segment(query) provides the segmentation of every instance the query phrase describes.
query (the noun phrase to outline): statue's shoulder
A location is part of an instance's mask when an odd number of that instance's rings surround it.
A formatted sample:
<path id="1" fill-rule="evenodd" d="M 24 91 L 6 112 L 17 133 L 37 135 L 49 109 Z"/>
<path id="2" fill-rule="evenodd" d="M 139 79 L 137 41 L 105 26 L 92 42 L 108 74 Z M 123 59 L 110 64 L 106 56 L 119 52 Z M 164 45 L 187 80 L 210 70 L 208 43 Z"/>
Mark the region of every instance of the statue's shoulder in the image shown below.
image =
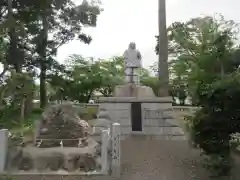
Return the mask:
<path id="1" fill-rule="evenodd" d="M 137 50 L 137 55 L 140 56 L 141 56 L 141 54 L 139 50 Z"/>
<path id="2" fill-rule="evenodd" d="M 124 51 L 124 56 L 128 56 L 129 52 L 129 50 L 128 49 Z"/>

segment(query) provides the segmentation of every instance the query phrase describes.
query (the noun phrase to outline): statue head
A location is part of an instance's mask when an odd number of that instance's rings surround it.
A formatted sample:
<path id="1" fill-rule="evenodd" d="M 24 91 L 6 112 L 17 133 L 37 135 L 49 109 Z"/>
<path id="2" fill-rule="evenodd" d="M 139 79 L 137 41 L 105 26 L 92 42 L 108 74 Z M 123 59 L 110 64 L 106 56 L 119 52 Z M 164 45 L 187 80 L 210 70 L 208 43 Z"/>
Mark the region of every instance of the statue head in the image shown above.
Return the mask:
<path id="1" fill-rule="evenodd" d="M 131 49 L 135 50 L 136 48 L 136 44 L 133 42 L 132 41 L 129 45 L 129 49 Z"/>

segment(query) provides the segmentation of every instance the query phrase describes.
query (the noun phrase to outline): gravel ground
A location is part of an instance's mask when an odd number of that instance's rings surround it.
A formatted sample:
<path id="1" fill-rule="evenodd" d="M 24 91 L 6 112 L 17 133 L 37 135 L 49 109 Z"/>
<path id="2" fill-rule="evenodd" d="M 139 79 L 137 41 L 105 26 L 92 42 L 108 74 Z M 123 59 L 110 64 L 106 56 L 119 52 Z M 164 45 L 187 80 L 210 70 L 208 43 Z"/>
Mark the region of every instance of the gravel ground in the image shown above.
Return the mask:
<path id="1" fill-rule="evenodd" d="M 190 148 L 187 143 L 187 141 L 181 140 L 168 140 L 158 139 L 148 136 L 130 136 L 122 141 L 122 153 L 121 151 L 122 171 L 121 180 L 209 180 L 208 174 L 202 167 L 201 162 L 201 158 L 198 150 Z M 103 176 L 94 177 L 92 176 L 83 177 L 79 176 L 44 176 L 18 176 L 13 179 L 22 180 L 61 180 L 59 179 L 68 180 L 111 180 L 114 178 Z M 233 171 L 232 176 L 224 179 L 233 180 L 240 180 L 240 158 L 235 158 L 236 162 L 236 166 Z"/>

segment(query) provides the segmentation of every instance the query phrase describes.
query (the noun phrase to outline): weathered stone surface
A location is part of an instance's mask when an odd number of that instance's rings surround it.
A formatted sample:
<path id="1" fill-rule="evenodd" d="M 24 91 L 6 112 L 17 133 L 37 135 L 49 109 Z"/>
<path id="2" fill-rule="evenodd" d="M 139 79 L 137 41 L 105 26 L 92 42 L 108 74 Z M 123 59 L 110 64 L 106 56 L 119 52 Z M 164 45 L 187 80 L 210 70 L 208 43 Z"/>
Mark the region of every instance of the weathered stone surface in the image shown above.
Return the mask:
<path id="1" fill-rule="evenodd" d="M 101 119 L 105 119 L 109 120 L 110 118 L 108 112 L 106 110 L 100 109 L 98 114 L 98 118 Z"/>
<path id="2" fill-rule="evenodd" d="M 80 154 L 72 153 L 74 154 L 70 154 L 66 156 L 64 160 L 65 160 L 63 168 L 68 171 L 72 171 L 77 169 L 77 162 L 79 155 Z"/>
<path id="3" fill-rule="evenodd" d="M 57 170 L 63 167 L 64 163 L 64 155 L 61 153 L 55 152 L 49 153 L 44 153 L 38 156 L 34 157 L 34 168 L 37 170 L 42 171 L 47 169 L 52 170 Z"/>
<path id="4" fill-rule="evenodd" d="M 64 163 L 64 158 L 62 154 L 57 155 L 59 156 L 55 155 L 50 159 L 52 159 L 50 163 L 49 161 L 48 167 L 50 170 L 55 171 L 56 171 L 62 168 Z"/>
<path id="5" fill-rule="evenodd" d="M 80 170 L 84 170 L 86 172 L 95 170 L 97 166 L 96 157 L 91 154 L 84 154 L 86 155 L 79 156 L 77 162 L 77 167 L 81 168 L 80 169 Z"/>
<path id="6" fill-rule="evenodd" d="M 114 95 L 116 97 L 142 97 L 140 98 L 145 97 L 155 97 L 155 95 L 153 91 L 150 87 L 146 86 L 144 86 L 133 84 L 126 84 L 124 85 L 120 85 L 115 88 Z"/>
<path id="7" fill-rule="evenodd" d="M 106 119 L 97 119 L 93 124 L 93 133 L 96 134 L 100 134 L 101 132 L 101 130 L 110 128 L 112 122 Z"/>
<path id="8" fill-rule="evenodd" d="M 28 171 L 32 170 L 40 172 L 45 172 L 62 170 L 73 171 L 86 171 L 86 172 L 95 170 L 99 164 L 97 163 L 97 159 L 100 155 L 98 151 L 101 149 L 100 144 L 91 139 L 88 139 L 88 145 L 83 147 L 64 147 L 40 148 L 33 146 L 19 147 L 13 148 L 9 151 L 8 160 L 8 170 L 18 171 L 19 170 Z"/>
<path id="9" fill-rule="evenodd" d="M 85 153 L 87 154 L 80 154 L 72 153 L 74 154 L 70 154 L 66 157 L 65 158 L 64 169 L 68 171 L 72 171 L 78 169 L 79 169 L 86 172 L 96 170 L 97 163 L 96 162 L 96 157 L 91 154 Z"/>
<path id="10" fill-rule="evenodd" d="M 28 153 L 24 153 L 22 148 L 20 147 L 12 147 L 12 148 L 8 150 L 7 163 L 7 170 L 21 170 L 28 171 L 32 169 L 33 169 L 34 164 L 33 163 L 32 156 Z"/>
<path id="11" fill-rule="evenodd" d="M 96 154 L 97 156 L 101 156 L 101 143 L 99 143 L 96 147 Z"/>
<path id="12" fill-rule="evenodd" d="M 23 155 L 22 159 L 20 161 L 18 168 L 20 170 L 28 171 L 32 169 L 33 169 L 34 166 L 32 157 L 28 154 L 24 154 L 26 155 Z"/>
<path id="13" fill-rule="evenodd" d="M 7 162 L 7 169 L 18 169 L 20 165 L 21 159 L 22 161 L 23 153 L 22 148 L 18 147 L 12 147 L 8 149 Z"/>
<path id="14" fill-rule="evenodd" d="M 7 129 L 0 129 L 0 173 L 1 173 L 5 170 L 6 166 L 6 159 L 8 148 L 8 143 L 9 145 L 8 138 L 9 134 Z"/>
<path id="15" fill-rule="evenodd" d="M 116 122 L 120 123 L 121 127 L 121 135 L 131 134 L 135 134 L 137 133 L 149 135 L 170 135 L 175 136 L 177 135 L 182 136 L 184 135 L 182 130 L 179 126 L 178 121 L 174 118 L 172 105 L 172 101 L 171 97 L 153 97 L 155 98 L 147 97 L 102 97 L 99 99 L 100 103 L 99 109 L 106 109 L 108 113 L 112 123 Z M 132 131 L 132 118 L 131 105 L 133 102 L 137 102 L 141 103 L 141 110 L 138 111 L 142 114 L 141 118 L 142 122 L 142 132 L 136 132 Z"/>
<path id="16" fill-rule="evenodd" d="M 89 130 L 89 126 L 87 122 L 83 120 L 80 119 L 78 115 L 77 107 L 70 103 L 64 103 L 66 104 L 53 105 L 51 106 L 43 113 L 42 118 L 40 121 L 39 134 L 37 138 L 38 139 L 51 139 L 52 141 L 47 140 L 42 142 L 39 147 L 55 147 L 59 146 L 59 142 L 57 139 L 61 140 L 64 139 L 73 139 L 86 138 L 88 135 Z M 68 146 L 76 146 L 78 145 L 78 141 L 65 141 L 64 144 Z"/>

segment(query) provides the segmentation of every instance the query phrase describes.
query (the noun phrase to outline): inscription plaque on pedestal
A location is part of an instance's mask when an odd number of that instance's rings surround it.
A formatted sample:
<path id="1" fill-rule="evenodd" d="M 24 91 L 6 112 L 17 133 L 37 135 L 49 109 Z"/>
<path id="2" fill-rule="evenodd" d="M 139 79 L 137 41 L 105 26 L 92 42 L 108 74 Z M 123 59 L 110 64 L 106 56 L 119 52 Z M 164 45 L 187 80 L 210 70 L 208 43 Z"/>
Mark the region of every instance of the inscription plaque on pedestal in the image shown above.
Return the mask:
<path id="1" fill-rule="evenodd" d="M 143 111 L 143 122 L 144 126 L 164 127 L 169 126 L 176 126 L 169 122 L 173 117 L 169 115 L 169 111 L 170 112 L 173 110 L 171 109 L 152 109 L 144 108 Z"/>
<path id="2" fill-rule="evenodd" d="M 135 102 L 131 103 L 131 119 L 132 127 L 132 131 L 142 131 L 142 118 L 141 107 L 141 103 L 139 102 Z"/>

